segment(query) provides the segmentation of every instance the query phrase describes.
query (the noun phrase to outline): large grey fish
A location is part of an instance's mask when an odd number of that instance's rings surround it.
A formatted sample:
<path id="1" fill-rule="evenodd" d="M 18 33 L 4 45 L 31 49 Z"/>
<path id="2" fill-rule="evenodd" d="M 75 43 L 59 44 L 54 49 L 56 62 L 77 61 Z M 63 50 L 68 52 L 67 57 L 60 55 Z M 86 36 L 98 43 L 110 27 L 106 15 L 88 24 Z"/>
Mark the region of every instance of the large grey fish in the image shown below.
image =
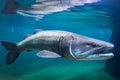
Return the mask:
<path id="1" fill-rule="evenodd" d="M 24 16 L 36 18 L 34 19 L 41 19 L 45 14 L 49 14 L 57 12 L 62 12 L 60 11 L 68 10 L 68 9 L 73 7 L 76 6 L 84 5 L 84 4 L 96 2 L 101 1 L 99 0 L 35 0 L 35 3 L 28 6 L 29 7 L 23 6 L 23 5 L 19 3 L 19 0 L 15 1 L 17 0 L 6 0 L 6 3 L 4 9 L 3 7 L 2 13 L 11 14 L 17 13 Z"/>
<path id="2" fill-rule="evenodd" d="M 67 10 L 69 8 L 76 6 L 83 5 L 87 3 L 92 3 L 100 1 L 101 0 L 36 0 L 34 1 L 36 2 L 28 7 L 24 6 L 23 5 L 19 3 L 19 0 L 15 1 L 17 0 L 6 0 L 6 4 L 4 10 L 3 8 L 3 13 L 9 13 L 7 14 L 14 13 L 18 10 L 22 10 L 37 14 L 46 14 L 56 12 Z"/>
<path id="3" fill-rule="evenodd" d="M 34 32 L 36 33 L 32 35 L 27 37 L 27 38 L 20 42 L 16 44 L 16 43 L 9 42 L 5 41 L 1 41 L 1 44 L 9 51 L 7 55 L 7 64 L 10 64 L 14 62 L 21 52 L 26 51 L 26 50 L 29 51 L 35 49 L 39 50 L 41 51 L 37 53 L 37 56 L 47 58 L 57 58 L 62 57 L 74 60 L 102 60 L 112 58 L 114 55 L 111 53 L 105 52 L 108 50 L 113 48 L 114 46 L 113 44 L 99 40 L 91 38 L 74 33 L 65 31 L 57 30 L 48 30 L 44 31 L 38 30 Z"/>

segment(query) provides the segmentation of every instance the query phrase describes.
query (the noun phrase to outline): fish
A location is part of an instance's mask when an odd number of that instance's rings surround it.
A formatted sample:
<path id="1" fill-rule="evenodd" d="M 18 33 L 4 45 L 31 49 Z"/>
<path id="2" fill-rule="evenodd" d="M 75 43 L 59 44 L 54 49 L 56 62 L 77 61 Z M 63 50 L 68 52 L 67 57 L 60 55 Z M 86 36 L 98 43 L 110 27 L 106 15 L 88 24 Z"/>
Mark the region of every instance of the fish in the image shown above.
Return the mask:
<path id="1" fill-rule="evenodd" d="M 7 14 L 16 14 L 16 13 L 21 15 L 23 16 L 30 17 L 34 18 L 33 17 L 36 19 L 40 19 L 44 16 L 42 15 L 50 14 L 63 11 L 68 10 L 73 7 L 78 6 L 85 5 L 83 4 L 88 4 L 98 2 L 101 0 L 35 0 L 35 3 L 28 6 L 29 7 L 25 6 L 24 6 L 17 1 L 13 0 L 6 0 L 5 8 L 2 10 L 2 13 Z"/>
<path id="2" fill-rule="evenodd" d="M 5 48 L 5 49 L 9 51 L 7 55 L 7 64 L 12 64 L 18 57 L 23 51 L 27 51 L 29 52 L 33 50 L 39 50 L 39 51 L 36 55 L 41 58 L 64 58 L 72 60 L 104 60 L 112 58 L 115 55 L 111 52 L 108 52 L 115 46 L 111 43 L 100 40 L 85 36 L 76 33 L 60 30 L 44 30 L 38 29 L 33 32 L 35 33 L 31 35 L 29 34 L 25 36 L 24 40 L 23 40 L 18 43 L 11 42 L 7 41 L 0 41 L 0 42 Z"/>

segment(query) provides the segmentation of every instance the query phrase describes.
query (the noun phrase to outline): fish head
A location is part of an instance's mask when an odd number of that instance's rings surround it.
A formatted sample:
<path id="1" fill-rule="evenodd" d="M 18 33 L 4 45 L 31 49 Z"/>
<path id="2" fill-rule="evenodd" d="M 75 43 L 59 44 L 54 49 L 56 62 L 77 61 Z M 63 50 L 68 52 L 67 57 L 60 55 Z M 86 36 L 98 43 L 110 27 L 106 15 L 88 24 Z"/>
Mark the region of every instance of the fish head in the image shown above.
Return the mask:
<path id="1" fill-rule="evenodd" d="M 103 60 L 112 58 L 114 56 L 113 53 L 109 52 L 114 46 L 112 43 L 106 42 L 104 41 L 91 38 L 82 36 L 81 35 L 79 39 L 71 40 L 69 50 L 70 53 L 73 58 L 73 59 L 80 60 Z"/>

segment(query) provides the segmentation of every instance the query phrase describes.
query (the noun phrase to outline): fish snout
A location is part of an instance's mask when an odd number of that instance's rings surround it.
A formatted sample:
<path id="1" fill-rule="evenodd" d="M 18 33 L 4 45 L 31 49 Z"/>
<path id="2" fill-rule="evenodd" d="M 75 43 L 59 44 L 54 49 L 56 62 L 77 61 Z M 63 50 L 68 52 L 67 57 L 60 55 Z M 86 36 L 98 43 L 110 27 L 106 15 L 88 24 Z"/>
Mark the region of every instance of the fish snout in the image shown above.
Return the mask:
<path id="1" fill-rule="evenodd" d="M 108 49 L 111 49 L 115 46 L 111 43 L 108 43 L 104 46 Z"/>

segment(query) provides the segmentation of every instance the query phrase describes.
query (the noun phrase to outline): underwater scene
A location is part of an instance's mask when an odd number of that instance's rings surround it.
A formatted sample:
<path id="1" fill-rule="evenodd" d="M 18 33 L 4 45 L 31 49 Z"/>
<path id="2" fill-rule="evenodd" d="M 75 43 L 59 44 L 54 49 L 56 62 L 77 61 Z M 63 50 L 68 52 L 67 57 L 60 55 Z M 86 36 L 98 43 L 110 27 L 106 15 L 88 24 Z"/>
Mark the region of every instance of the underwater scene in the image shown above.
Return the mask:
<path id="1" fill-rule="evenodd" d="M 119 30 L 120 22 L 120 11 L 119 0 L 0 0 L 0 80 L 94 80 L 119 80 L 120 78 L 120 28 Z M 71 38 L 72 35 L 72 40 Z"/>

